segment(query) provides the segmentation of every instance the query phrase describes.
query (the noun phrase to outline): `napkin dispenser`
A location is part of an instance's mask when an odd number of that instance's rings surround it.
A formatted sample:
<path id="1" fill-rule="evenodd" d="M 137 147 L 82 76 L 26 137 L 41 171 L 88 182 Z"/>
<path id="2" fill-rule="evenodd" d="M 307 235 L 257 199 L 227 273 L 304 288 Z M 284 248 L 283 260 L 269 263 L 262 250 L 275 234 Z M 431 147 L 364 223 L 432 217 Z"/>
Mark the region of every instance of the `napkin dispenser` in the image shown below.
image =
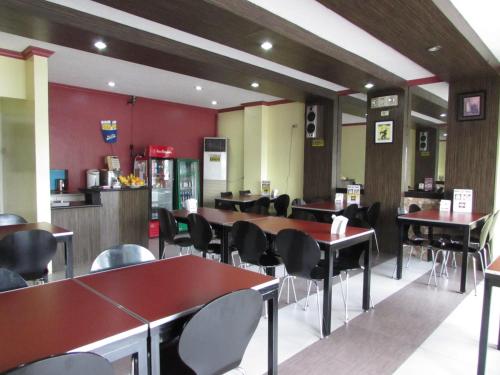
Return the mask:
<path id="1" fill-rule="evenodd" d="M 190 212 L 197 212 L 198 204 L 196 199 L 190 198 L 191 199 L 186 199 L 184 202 L 184 208 Z"/>
<path id="2" fill-rule="evenodd" d="M 348 218 L 345 217 L 340 215 L 341 216 L 332 215 L 332 217 L 331 234 L 345 234 L 347 225 L 348 223 Z"/>

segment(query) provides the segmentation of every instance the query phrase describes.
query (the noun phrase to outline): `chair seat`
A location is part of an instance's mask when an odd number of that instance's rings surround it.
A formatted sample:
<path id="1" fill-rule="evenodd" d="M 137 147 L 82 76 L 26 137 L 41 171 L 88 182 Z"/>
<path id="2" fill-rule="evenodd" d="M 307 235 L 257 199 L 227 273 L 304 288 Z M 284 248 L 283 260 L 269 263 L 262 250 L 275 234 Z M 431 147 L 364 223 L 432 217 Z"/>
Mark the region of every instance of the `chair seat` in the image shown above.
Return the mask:
<path id="1" fill-rule="evenodd" d="M 274 267 L 279 265 L 283 263 L 279 255 L 273 253 L 269 251 L 266 251 L 266 252 L 262 254 L 259 260 L 260 265 L 264 267 Z"/>
<path id="2" fill-rule="evenodd" d="M 221 240 L 216 240 L 209 243 L 206 251 L 209 253 L 221 254 L 222 247 L 220 241 Z"/>
<path id="3" fill-rule="evenodd" d="M 182 235 L 184 236 L 176 236 L 174 239 L 175 246 L 176 245 L 182 247 L 189 247 L 193 245 L 193 243 L 190 237 L 186 236 Z"/>
<path id="4" fill-rule="evenodd" d="M 421 245 L 427 240 L 426 238 L 418 236 L 414 236 L 414 237 L 408 239 L 408 243 L 412 245 L 420 246 Z"/>

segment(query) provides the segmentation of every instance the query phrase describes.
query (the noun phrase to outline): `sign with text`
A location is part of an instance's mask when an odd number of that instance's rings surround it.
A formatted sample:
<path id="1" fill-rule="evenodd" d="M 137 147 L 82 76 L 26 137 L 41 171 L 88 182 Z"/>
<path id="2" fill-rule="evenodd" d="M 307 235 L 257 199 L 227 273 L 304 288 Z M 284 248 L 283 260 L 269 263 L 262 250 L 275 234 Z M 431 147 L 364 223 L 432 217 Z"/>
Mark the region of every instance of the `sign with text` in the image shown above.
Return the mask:
<path id="1" fill-rule="evenodd" d="M 354 204 L 360 204 L 360 200 L 361 190 L 360 185 L 347 185 L 347 198 L 346 203 L 347 205 Z"/>
<path id="2" fill-rule="evenodd" d="M 472 212 L 473 189 L 453 189 L 453 212 L 461 212 L 468 213 Z"/>

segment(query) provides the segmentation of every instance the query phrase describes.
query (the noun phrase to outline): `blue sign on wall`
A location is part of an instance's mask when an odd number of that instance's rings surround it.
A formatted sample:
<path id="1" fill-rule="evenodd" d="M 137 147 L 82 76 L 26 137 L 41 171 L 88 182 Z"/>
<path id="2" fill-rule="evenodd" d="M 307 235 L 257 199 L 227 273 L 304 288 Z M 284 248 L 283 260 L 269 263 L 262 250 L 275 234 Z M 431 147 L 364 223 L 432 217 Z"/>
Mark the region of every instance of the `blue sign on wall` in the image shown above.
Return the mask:
<path id="1" fill-rule="evenodd" d="M 107 143 L 116 143 L 117 141 L 117 121 L 115 120 L 102 120 L 101 123 L 101 130 L 103 137 L 104 141 Z"/>

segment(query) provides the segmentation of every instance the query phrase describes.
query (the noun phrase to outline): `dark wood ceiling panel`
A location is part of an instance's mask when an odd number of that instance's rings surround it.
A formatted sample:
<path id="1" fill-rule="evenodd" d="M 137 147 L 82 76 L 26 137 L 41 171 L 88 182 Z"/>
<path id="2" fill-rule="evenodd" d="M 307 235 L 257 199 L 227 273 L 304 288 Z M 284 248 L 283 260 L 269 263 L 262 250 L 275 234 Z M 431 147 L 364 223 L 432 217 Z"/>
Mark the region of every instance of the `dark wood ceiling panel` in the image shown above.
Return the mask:
<path id="1" fill-rule="evenodd" d="M 248 89 L 251 82 L 257 79 L 260 83 L 259 92 L 294 100 L 303 100 L 309 94 L 331 97 L 335 95 L 333 91 L 217 54 L 213 53 L 152 34 L 109 21 L 48 2 L 35 2 L 19 0 L 5 0 L 0 2 L 0 30 L 19 35 L 97 54 L 92 43 L 99 38 L 105 38 L 109 46 L 102 54 L 116 58 L 162 69 L 218 82 L 241 88 Z"/>
<path id="2" fill-rule="evenodd" d="M 495 71 L 481 56 L 461 33 L 454 26 L 449 20 L 437 7 L 432 0 L 334 0 L 317 0 L 322 4 L 392 47 L 418 64 L 447 81 L 468 76 L 496 75 Z M 426 49 L 439 44 L 443 48 L 437 53 L 430 53 Z"/>
<path id="3" fill-rule="evenodd" d="M 356 55 L 344 50 L 301 28 L 247 1 L 221 0 L 168 0 L 150 0 L 146 3 L 132 0 L 98 0 L 98 2 L 147 19 L 155 21 L 252 54 L 358 91 L 365 91 L 364 84 L 369 81 L 375 83 L 378 87 L 397 86 L 402 87 L 406 84 L 404 80 Z M 264 40 L 269 40 L 275 45 L 271 51 L 265 51 L 259 47 Z"/>

